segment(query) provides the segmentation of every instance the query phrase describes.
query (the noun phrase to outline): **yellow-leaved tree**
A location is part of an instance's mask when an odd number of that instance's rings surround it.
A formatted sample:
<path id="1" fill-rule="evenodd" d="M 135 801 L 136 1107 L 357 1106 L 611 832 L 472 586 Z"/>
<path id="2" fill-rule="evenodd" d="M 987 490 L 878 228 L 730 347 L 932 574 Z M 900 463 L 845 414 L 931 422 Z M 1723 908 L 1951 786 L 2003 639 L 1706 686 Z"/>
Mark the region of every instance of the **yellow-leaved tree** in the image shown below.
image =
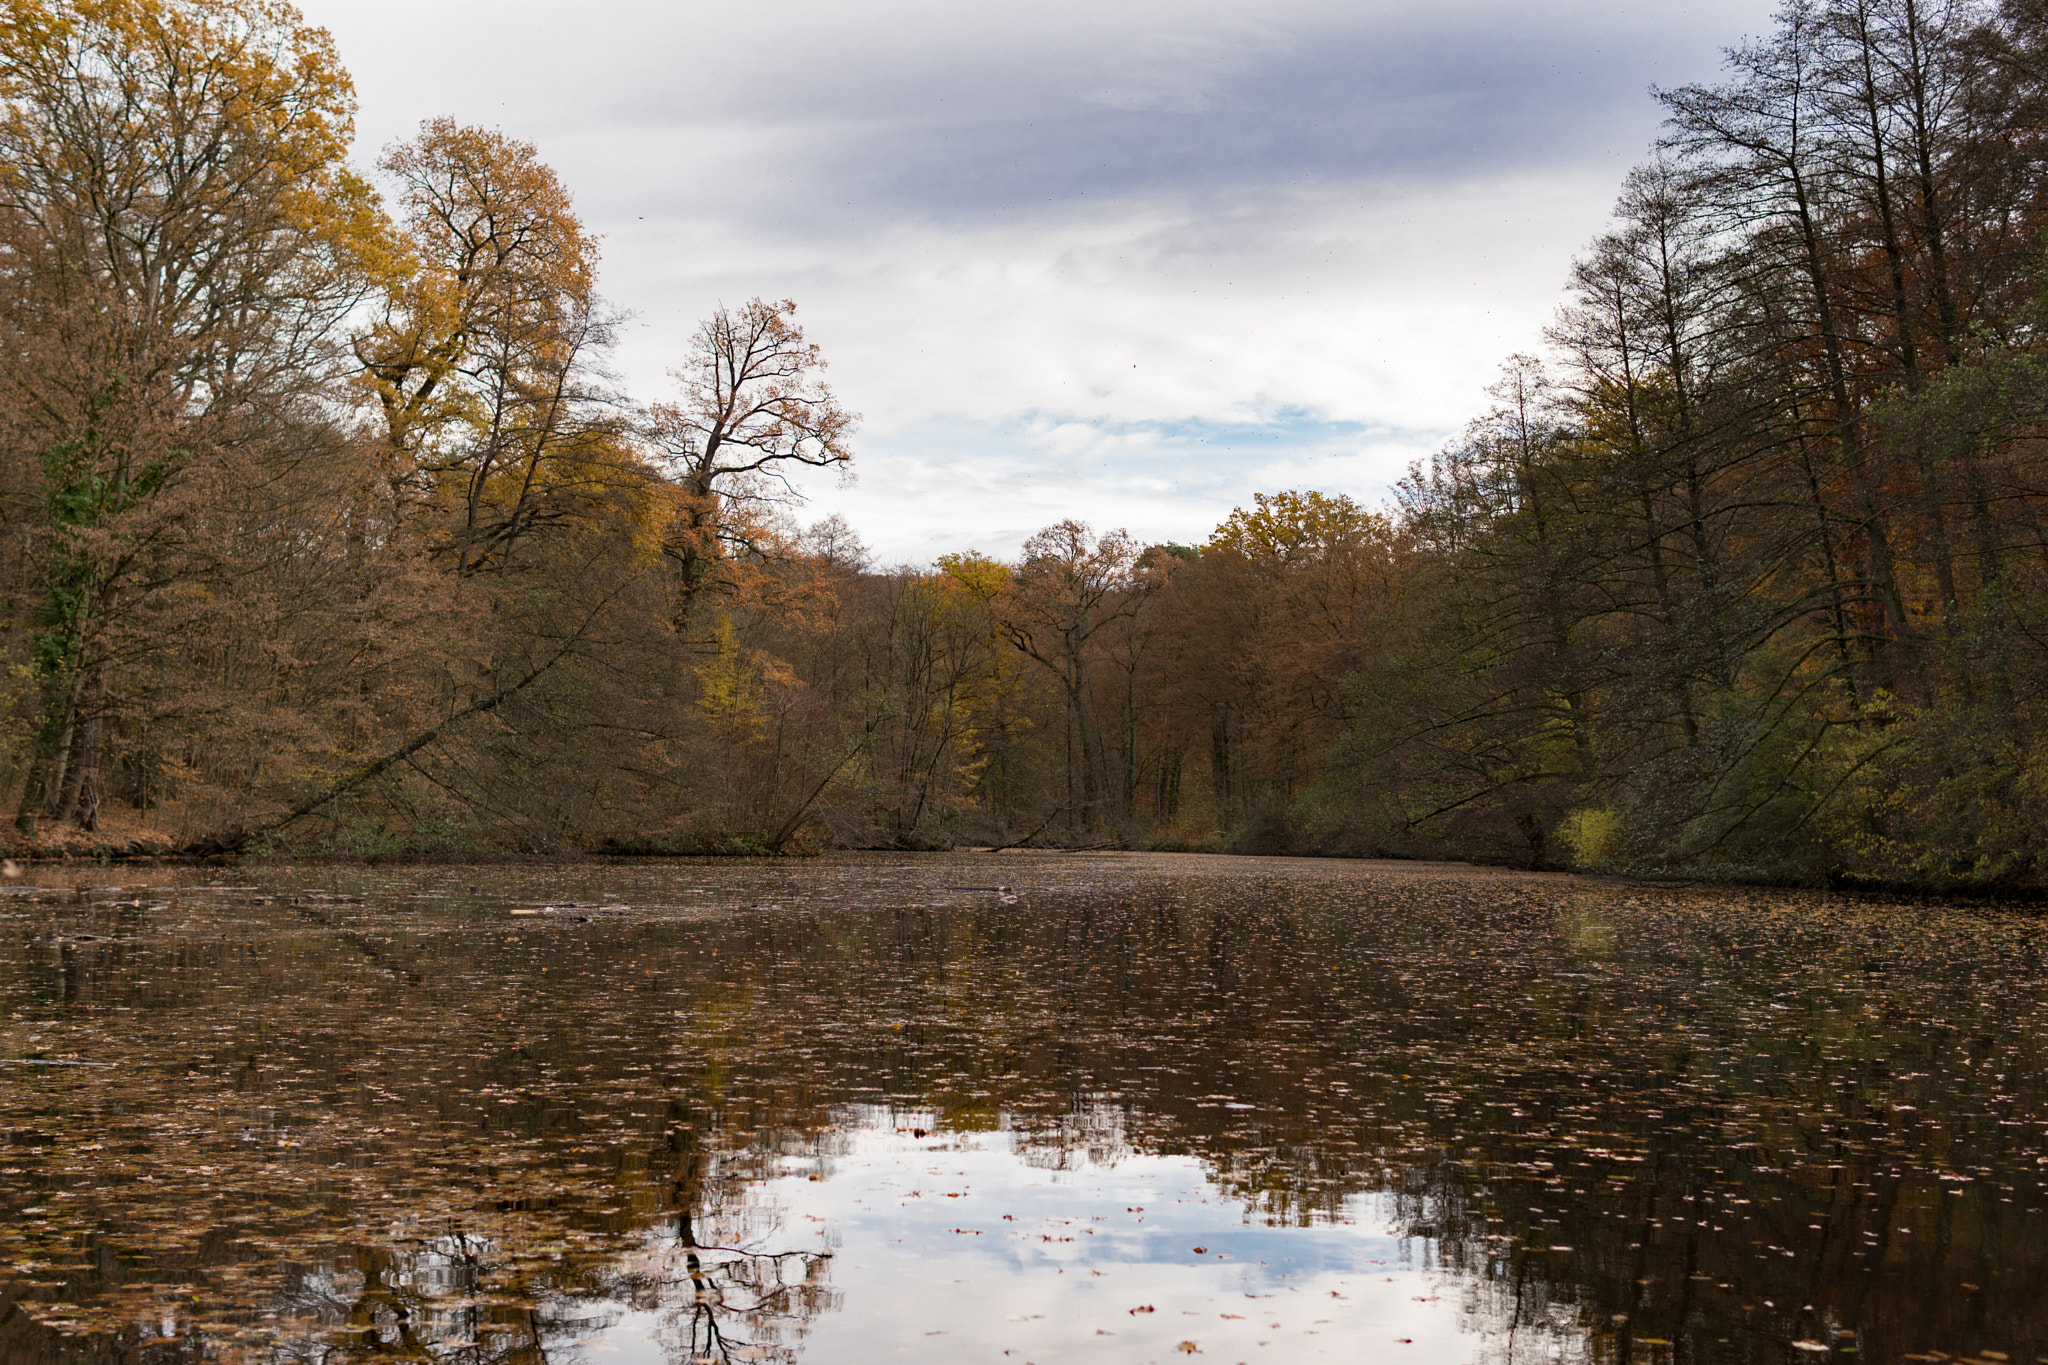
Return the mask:
<path id="1" fill-rule="evenodd" d="M 406 273 L 385 298 L 379 316 L 352 341 L 363 378 L 383 417 L 392 488 L 402 507 L 427 509 L 446 558 L 461 577 L 509 567 L 536 533 L 577 528 L 615 513 L 622 498 L 636 520 L 655 515 L 647 471 L 626 439 L 621 403 L 604 386 L 595 362 L 612 341 L 612 328 L 595 291 L 597 245 L 575 214 L 568 192 L 531 144 L 443 118 L 427 122 L 415 137 L 390 147 L 378 163 L 396 186 Z"/>

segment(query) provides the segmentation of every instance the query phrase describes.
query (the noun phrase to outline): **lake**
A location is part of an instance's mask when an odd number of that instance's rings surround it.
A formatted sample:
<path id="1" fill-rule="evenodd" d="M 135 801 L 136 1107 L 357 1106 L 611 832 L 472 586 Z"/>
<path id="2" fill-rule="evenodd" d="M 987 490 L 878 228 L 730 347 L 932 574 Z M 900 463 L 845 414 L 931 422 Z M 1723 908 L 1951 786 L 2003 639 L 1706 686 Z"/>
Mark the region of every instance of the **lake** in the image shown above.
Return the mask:
<path id="1" fill-rule="evenodd" d="M 0 898 L 0 1363 L 428 1359 L 465 1365 L 1109 1361 L 1734 1362 L 2048 1359 L 2048 989 L 2034 914 L 1793 892 L 1665 886 L 1439 865 L 1173 855 L 1014 853 L 476 867 L 37 867 Z"/>

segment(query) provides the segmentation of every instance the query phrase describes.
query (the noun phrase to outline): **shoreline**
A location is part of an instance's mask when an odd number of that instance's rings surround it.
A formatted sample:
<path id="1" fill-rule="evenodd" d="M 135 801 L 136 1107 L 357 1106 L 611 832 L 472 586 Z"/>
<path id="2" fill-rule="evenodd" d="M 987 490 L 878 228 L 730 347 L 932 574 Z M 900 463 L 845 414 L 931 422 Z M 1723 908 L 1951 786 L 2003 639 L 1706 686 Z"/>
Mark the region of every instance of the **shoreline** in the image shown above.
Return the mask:
<path id="1" fill-rule="evenodd" d="M 1484 873 L 1577 878 L 1588 882 L 1662 888 L 1801 891 L 1862 900 L 2023 909 L 2048 907 L 2048 886 L 1940 886 L 1842 876 L 1807 885 L 1690 873 L 1659 876 L 1636 872 L 1525 866 L 1444 856 L 1362 855 L 1323 853 L 1249 853 L 1100 844 L 1019 846 L 959 845 L 948 848 L 825 847 L 773 853 L 750 851 L 696 852 L 601 849 L 569 849 L 546 852 L 484 849 L 366 853 L 294 851 L 219 852 L 150 839 L 108 840 L 66 839 L 52 848 L 40 839 L 30 842 L 11 832 L 0 844 L 0 857 L 23 868 L 104 865 L 218 866 L 315 865 L 374 868 L 491 866 L 568 867 L 669 861 L 699 863 L 766 862 L 802 864 L 822 857 L 869 855 L 917 858 L 974 854 L 993 856 L 1181 856 L 1230 860 L 1295 859 L 1322 862 L 1454 867 Z"/>

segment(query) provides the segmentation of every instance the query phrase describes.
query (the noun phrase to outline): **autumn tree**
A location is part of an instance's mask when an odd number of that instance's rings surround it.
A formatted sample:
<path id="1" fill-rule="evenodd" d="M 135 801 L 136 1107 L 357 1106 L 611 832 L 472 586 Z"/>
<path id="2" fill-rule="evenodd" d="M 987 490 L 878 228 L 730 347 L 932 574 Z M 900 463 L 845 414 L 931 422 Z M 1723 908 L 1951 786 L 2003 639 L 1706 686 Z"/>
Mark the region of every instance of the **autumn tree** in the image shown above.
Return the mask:
<path id="1" fill-rule="evenodd" d="M 699 327 L 684 361 L 672 373 L 681 391 L 677 400 L 650 408 L 646 427 L 675 488 L 675 509 L 664 549 L 677 569 L 678 624 L 688 629 L 706 596 L 720 590 L 720 573 L 734 555 L 756 555 L 762 544 L 761 509 L 792 496 L 791 473 L 802 468 L 847 468 L 853 459 L 849 440 L 858 417 L 844 409 L 821 376 L 826 364 L 821 348 L 807 340 L 795 320 L 795 302 L 754 299 L 735 311 L 721 307 Z"/>
<path id="2" fill-rule="evenodd" d="M 638 479 L 619 403 L 602 384 L 601 357 L 612 341 L 611 325 L 595 293 L 596 243 L 576 217 L 568 193 L 531 144 L 438 118 L 386 152 L 379 165 L 397 185 L 405 279 L 388 293 L 377 321 L 353 338 L 354 350 L 383 417 L 393 491 L 403 505 L 423 503 L 458 575 L 507 567 L 522 539 L 584 516 Z"/>
<path id="3" fill-rule="evenodd" d="M 1314 784 L 1351 711 L 1346 679 L 1360 666 L 1371 646 L 1374 616 L 1400 589 L 1404 567 L 1403 539 L 1385 514 L 1364 508 L 1348 497 L 1301 490 L 1255 495 L 1253 507 L 1236 509 L 1213 533 L 1203 552 L 1221 577 L 1239 581 L 1248 635 L 1231 666 L 1245 705 L 1233 752 L 1212 733 L 1211 758 L 1235 778 L 1241 805 L 1266 805 L 1279 820 L 1290 803 Z"/>
<path id="4" fill-rule="evenodd" d="M 39 815 L 92 825 L 110 733 L 164 642 L 148 632 L 148 614 L 178 592 L 183 551 L 205 543 L 205 491 L 263 453 L 294 423 L 317 429 L 338 368 L 345 320 L 380 274 L 384 241 L 368 187 L 344 163 L 355 103 L 326 33 L 303 25 L 289 6 L 260 0 L 72 0 L 10 0 L 0 12 L 0 299 L 7 342 L 0 349 L 0 412 L 11 445 L 30 454 L 9 471 L 8 511 L 37 577 L 29 616 L 39 715 L 18 823 L 30 828 Z"/>
<path id="5" fill-rule="evenodd" d="M 1809 415 L 1805 423 L 1826 441 L 1853 494 L 1855 554 L 1871 617 L 1865 626 L 1875 683 L 1894 691 L 1917 661 L 1918 633 L 1908 614 L 1899 573 L 1894 515 L 1869 438 L 1868 398 L 1856 381 L 1856 328 L 1846 288 L 1844 247 L 1836 208 L 1844 195 L 1844 169 L 1827 136 L 1826 104 L 1830 91 L 1826 29 L 1812 5 L 1789 5 L 1775 34 L 1730 50 L 1728 80 L 1659 92 L 1669 116 L 1664 145 L 1695 168 L 1701 193 L 1742 237 L 1750 270 L 1775 278 L 1769 301 L 1780 305 L 1790 326 L 1779 329 L 1790 397 Z"/>
<path id="6" fill-rule="evenodd" d="M 2032 876 L 2045 799 L 2029 754 L 2046 667 L 2025 618 L 2043 599 L 2040 557 L 2042 404 L 2022 397 L 2040 373 L 2038 227 L 2040 7 L 1891 0 L 1817 0 L 1785 6 L 1772 33 L 1731 51 L 1725 78 L 1661 94 L 1670 119 L 1656 159 L 1630 176 L 1612 225 L 1576 263 L 1536 402 L 1508 401 L 1402 485 L 1399 513 L 1420 565 L 1351 689 L 1360 709 L 1341 758 L 1392 847 L 1439 847 L 1599 866 L 1719 868 L 1775 878 L 1876 873 L 1954 882 Z"/>
<path id="7" fill-rule="evenodd" d="M 1027 538 L 1011 582 L 997 604 L 998 620 L 1011 645 L 1053 675 L 1065 702 L 1065 811 L 1074 830 L 1091 833 L 1098 827 L 1102 781 L 1102 746 L 1091 683 L 1092 644 L 1106 627 L 1139 609 L 1145 586 L 1137 571 L 1139 547 L 1122 529 L 1097 535 L 1085 524 L 1068 518 Z"/>

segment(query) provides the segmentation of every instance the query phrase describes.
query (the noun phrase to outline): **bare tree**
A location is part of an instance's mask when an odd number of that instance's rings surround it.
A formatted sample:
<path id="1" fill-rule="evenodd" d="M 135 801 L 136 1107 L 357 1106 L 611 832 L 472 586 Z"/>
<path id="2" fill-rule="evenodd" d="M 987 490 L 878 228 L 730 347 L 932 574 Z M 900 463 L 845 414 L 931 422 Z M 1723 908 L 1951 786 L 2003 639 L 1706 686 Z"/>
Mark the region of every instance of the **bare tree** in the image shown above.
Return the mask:
<path id="1" fill-rule="evenodd" d="M 795 497 L 789 475 L 798 468 L 848 467 L 852 459 L 849 438 L 858 418 L 843 408 L 820 376 L 827 362 L 794 321 L 795 302 L 754 299 L 737 310 L 718 309 L 699 329 L 684 363 L 672 372 L 681 390 L 679 400 L 651 408 L 647 428 L 676 484 L 679 505 L 665 547 L 679 574 L 678 623 L 687 627 L 706 593 L 716 589 L 720 567 L 734 551 L 754 553 L 760 548 L 758 505 Z"/>

